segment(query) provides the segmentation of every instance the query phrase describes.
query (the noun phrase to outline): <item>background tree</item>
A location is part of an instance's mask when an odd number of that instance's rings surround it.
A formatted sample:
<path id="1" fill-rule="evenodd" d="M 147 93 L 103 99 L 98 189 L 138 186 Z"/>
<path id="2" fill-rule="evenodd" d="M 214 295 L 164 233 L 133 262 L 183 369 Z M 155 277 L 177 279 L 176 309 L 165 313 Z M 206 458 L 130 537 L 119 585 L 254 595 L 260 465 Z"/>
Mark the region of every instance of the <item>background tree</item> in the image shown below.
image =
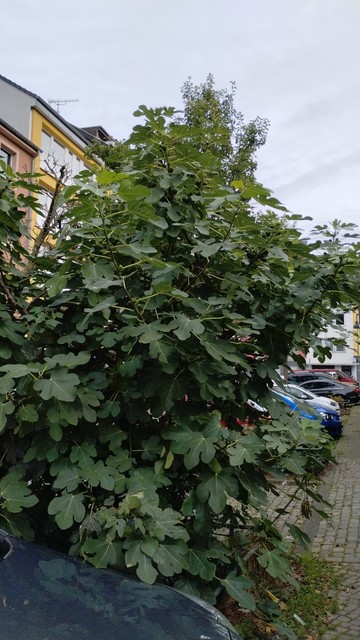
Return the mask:
<path id="1" fill-rule="evenodd" d="M 257 165 L 256 158 L 257 151 L 265 144 L 270 121 L 265 118 L 258 117 L 249 122 L 245 123 L 243 114 L 235 108 L 236 83 L 232 82 L 229 89 L 216 89 L 213 75 L 209 73 L 205 82 L 198 85 L 193 84 L 189 77 L 182 86 L 183 109 L 177 112 L 175 120 L 179 125 L 184 125 L 190 128 L 189 140 L 200 152 L 209 152 L 220 161 L 216 169 L 221 171 L 223 180 L 229 184 L 235 179 L 247 182 L 254 180 Z M 88 151 L 90 157 L 98 156 L 110 169 L 119 170 L 126 159 L 126 144 L 122 141 L 114 141 L 109 145 L 96 140 L 90 147 Z"/>
<path id="2" fill-rule="evenodd" d="M 3 278 L 0 289 L 0 418 L 1 439 L 0 516 L 6 528 L 84 556 L 98 566 L 112 566 L 132 572 L 148 583 L 158 579 L 215 602 L 224 590 L 250 610 L 257 606 L 252 589 L 256 562 L 272 575 L 290 578 L 286 561 L 287 545 L 267 514 L 267 496 L 279 489 L 273 478 L 291 471 L 301 490 L 314 496 L 311 472 L 332 454 L 318 423 L 300 423 L 269 396 L 268 386 L 287 357 L 310 345 L 319 330 L 333 319 L 337 308 L 358 298 L 359 244 L 350 236 L 345 247 L 340 235 L 351 231 L 339 222 L 328 240 L 304 243 L 282 206 L 262 186 L 238 181 L 224 185 L 219 155 L 198 147 L 199 131 L 177 122 L 174 109 L 142 109 L 136 113 L 143 121 L 123 144 L 121 171 L 104 168 L 95 173 L 85 173 L 61 192 L 62 202 L 68 203 L 67 222 L 49 253 L 32 259 L 20 245 L 22 202 L 12 194 L 20 179 L 9 172 L 2 176 L 1 218 L 6 230 L 4 247 Z M 253 417 L 246 400 L 253 399 L 269 407 L 272 421 Z M 271 213 L 257 213 L 255 205 L 280 207 L 279 220 Z M 304 535 L 293 525 L 290 533 L 304 541 Z M 24 257 L 31 261 L 31 271 L 21 268 Z M 239 425 L 252 417 L 252 429 Z"/>
<path id="3" fill-rule="evenodd" d="M 260 147 L 265 144 L 270 121 L 265 118 L 258 117 L 248 123 L 244 122 L 243 114 L 235 108 L 236 83 L 232 81 L 230 90 L 224 89 L 216 89 L 213 75 L 209 74 L 204 83 L 195 86 L 189 77 L 182 87 L 182 96 L 184 104 L 184 111 L 178 121 L 191 127 L 192 131 L 197 132 L 196 145 L 203 151 L 210 151 L 215 155 L 220 158 L 224 176 L 226 180 L 241 179 L 247 181 L 254 179 L 257 166 L 256 159 L 256 154 Z"/>

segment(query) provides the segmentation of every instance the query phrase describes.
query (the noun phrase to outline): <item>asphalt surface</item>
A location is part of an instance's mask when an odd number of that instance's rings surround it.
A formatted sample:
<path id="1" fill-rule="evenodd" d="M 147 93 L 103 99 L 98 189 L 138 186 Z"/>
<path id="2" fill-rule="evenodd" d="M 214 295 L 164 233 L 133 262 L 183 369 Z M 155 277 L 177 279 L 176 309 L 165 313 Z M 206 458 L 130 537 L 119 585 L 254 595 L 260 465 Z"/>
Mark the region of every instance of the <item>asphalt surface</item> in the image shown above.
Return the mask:
<path id="1" fill-rule="evenodd" d="M 336 445 L 335 455 L 337 463 L 330 465 L 323 477 L 324 483 L 321 489 L 321 495 L 333 506 L 324 508 L 331 517 L 327 520 L 322 518 L 313 510 L 311 517 L 306 521 L 300 514 L 299 502 L 295 501 L 289 516 L 280 519 L 279 523 L 286 536 L 286 521 L 298 524 L 311 538 L 311 550 L 322 555 L 328 560 L 335 563 L 343 576 L 340 597 L 340 611 L 334 615 L 322 640 L 337 640 L 360 639 L 360 406 L 355 406 L 345 418 L 344 434 Z M 284 494 L 271 505 L 275 509 L 284 504 Z M 289 485 L 281 488 L 290 495 L 294 489 L 289 480 Z"/>

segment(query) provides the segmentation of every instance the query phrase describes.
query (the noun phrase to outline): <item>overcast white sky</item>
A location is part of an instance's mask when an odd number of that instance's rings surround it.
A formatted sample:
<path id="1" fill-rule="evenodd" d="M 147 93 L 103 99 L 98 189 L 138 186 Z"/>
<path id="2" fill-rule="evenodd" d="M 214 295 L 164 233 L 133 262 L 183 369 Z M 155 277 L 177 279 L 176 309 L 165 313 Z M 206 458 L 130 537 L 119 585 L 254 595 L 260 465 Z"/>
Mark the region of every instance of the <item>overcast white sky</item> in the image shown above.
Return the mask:
<path id="1" fill-rule="evenodd" d="M 360 205 L 357 191 L 360 182 L 360 0 L 3 0 L 1 6 L 0 73 L 46 99 L 78 99 L 79 103 L 69 103 L 61 108 L 62 116 L 79 126 L 102 125 L 112 136 L 120 138 L 127 136 L 135 122 L 132 114 L 139 104 L 181 107 L 181 85 L 189 75 L 195 83 L 203 82 L 209 72 L 214 75 L 217 88 L 227 88 L 233 79 L 237 85 L 237 106 L 248 120 L 258 115 L 268 118 L 271 123 L 267 144 L 259 154 L 258 179 L 273 190 L 276 196 L 294 212 L 312 216 L 315 224 L 322 224 L 337 217 L 345 222 L 360 223 Z"/>

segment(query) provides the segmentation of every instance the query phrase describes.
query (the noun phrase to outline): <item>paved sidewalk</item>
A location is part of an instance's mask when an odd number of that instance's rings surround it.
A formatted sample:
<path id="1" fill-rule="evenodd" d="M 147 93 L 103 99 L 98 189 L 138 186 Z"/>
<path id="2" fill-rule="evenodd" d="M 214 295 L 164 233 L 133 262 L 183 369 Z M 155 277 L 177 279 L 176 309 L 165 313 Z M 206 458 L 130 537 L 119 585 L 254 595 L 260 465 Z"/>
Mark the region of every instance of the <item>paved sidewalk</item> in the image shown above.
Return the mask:
<path id="1" fill-rule="evenodd" d="M 331 626 L 324 636 L 324 640 L 343 640 L 360 638 L 360 407 L 354 407 L 346 422 L 343 436 L 336 447 L 336 457 L 338 464 L 332 468 L 325 478 L 324 496 L 333 506 L 330 521 L 313 518 L 306 524 L 305 529 L 312 539 L 312 550 L 321 553 L 328 560 L 335 562 L 344 574 L 344 580 L 341 595 L 341 611 L 334 616 Z"/>
<path id="2" fill-rule="evenodd" d="M 288 532 L 286 523 L 295 523 L 307 533 L 311 541 L 311 549 L 317 553 L 321 553 L 327 560 L 335 562 L 344 576 L 340 597 L 341 610 L 334 616 L 328 630 L 321 640 L 337 640 L 360 639 L 360 407 L 354 407 L 346 418 L 344 435 L 336 445 L 335 456 L 337 464 L 330 465 L 323 478 L 324 483 L 320 489 L 322 495 L 332 506 L 331 510 L 327 507 L 319 506 L 330 514 L 330 520 L 322 519 L 315 510 L 308 521 L 300 514 L 300 501 L 304 496 L 299 494 L 299 501 L 294 501 L 288 514 L 279 518 L 277 524 L 286 536 Z M 281 484 L 279 497 L 271 497 L 271 508 L 270 517 L 276 515 L 276 509 L 284 507 L 296 488 L 290 478 Z"/>
<path id="3" fill-rule="evenodd" d="M 354 407 L 346 420 L 343 436 L 336 445 L 335 456 L 337 463 L 329 467 L 323 479 L 325 484 L 321 487 L 321 494 L 332 506 L 329 520 L 322 519 L 315 511 L 308 521 L 301 515 L 299 502 L 294 502 L 289 515 L 279 517 L 278 524 L 285 534 L 287 533 L 286 522 L 295 523 L 307 533 L 311 540 L 311 547 L 314 552 L 321 553 L 327 560 L 335 562 L 344 576 L 340 596 L 341 610 L 334 616 L 327 632 L 322 638 L 326 640 L 337 640 L 360 639 L 360 407 Z M 273 510 L 283 507 L 286 502 L 286 492 L 290 495 L 295 491 L 290 478 L 288 482 L 282 483 L 282 493 L 278 498 L 272 499 L 271 505 Z M 324 508 L 328 513 L 330 508 Z"/>

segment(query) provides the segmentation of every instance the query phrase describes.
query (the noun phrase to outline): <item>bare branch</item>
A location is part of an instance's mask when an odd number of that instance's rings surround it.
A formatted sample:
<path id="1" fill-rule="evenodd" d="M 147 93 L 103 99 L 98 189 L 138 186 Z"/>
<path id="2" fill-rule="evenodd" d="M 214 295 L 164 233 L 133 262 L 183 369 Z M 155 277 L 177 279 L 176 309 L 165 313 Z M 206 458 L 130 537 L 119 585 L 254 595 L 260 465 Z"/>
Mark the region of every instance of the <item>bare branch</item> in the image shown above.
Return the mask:
<path id="1" fill-rule="evenodd" d="M 32 257 L 36 257 L 39 253 L 40 249 L 44 243 L 53 225 L 54 219 L 56 214 L 57 204 L 58 197 L 63 184 L 66 173 L 66 166 L 64 165 L 60 168 L 59 175 L 56 180 L 56 184 L 48 212 L 43 226 L 38 234 L 35 239 L 31 254 Z"/>

